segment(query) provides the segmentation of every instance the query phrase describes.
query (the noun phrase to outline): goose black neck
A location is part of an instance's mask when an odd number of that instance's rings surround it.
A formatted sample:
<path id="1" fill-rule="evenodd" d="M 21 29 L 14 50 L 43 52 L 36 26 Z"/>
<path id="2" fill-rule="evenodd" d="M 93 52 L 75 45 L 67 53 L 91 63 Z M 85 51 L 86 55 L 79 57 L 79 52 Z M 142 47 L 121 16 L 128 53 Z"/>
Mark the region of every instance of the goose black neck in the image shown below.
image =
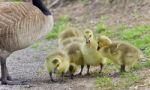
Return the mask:
<path id="1" fill-rule="evenodd" d="M 46 9 L 46 7 L 41 0 L 32 0 L 33 5 L 34 5 L 40 9 L 45 15 L 51 15 L 51 13 L 48 9 L 47 7 Z"/>

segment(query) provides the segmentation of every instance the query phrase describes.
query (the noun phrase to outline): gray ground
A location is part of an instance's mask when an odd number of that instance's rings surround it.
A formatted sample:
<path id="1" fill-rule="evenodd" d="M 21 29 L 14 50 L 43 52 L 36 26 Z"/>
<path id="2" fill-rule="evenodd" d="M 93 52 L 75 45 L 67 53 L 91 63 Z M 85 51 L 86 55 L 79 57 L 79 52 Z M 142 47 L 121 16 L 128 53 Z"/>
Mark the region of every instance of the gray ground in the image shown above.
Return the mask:
<path id="1" fill-rule="evenodd" d="M 44 61 L 47 54 L 49 52 L 57 48 L 57 41 L 55 40 L 53 40 L 48 42 L 43 40 L 39 48 L 34 48 L 30 47 L 19 51 L 14 52 L 7 60 L 7 64 L 10 75 L 14 78 L 12 79 L 27 80 L 28 85 L 17 85 L 13 86 L 3 85 L 0 86 L 0 90 L 45 90 L 43 89 L 56 90 L 91 90 L 94 88 L 93 85 L 94 81 L 92 77 L 91 78 L 87 77 L 87 79 L 83 78 L 75 78 L 74 80 L 70 80 L 66 78 L 68 80 L 64 80 L 66 81 L 64 84 L 56 83 L 49 82 L 49 76 L 47 72 L 43 69 Z M 85 84 L 86 83 L 88 84 Z"/>
<path id="2" fill-rule="evenodd" d="M 0 90 L 94 90 L 96 89 L 94 84 L 97 76 L 90 76 L 79 77 L 75 77 L 74 80 L 71 80 L 67 78 L 65 78 L 65 83 L 61 84 L 59 83 L 55 83 L 49 82 L 49 76 L 48 74 L 43 68 L 45 58 L 48 52 L 52 52 L 51 51 L 56 49 L 57 47 L 57 40 L 52 40 L 50 41 L 41 41 L 41 43 L 39 47 L 37 48 L 32 48 L 32 46 L 29 47 L 23 50 L 22 50 L 15 52 L 8 58 L 7 63 L 7 64 L 10 74 L 13 78 L 13 79 L 22 80 L 27 80 L 28 85 L 16 85 L 12 86 L 6 85 L 0 85 Z M 146 84 L 150 84 L 150 78 L 146 78 L 141 84 L 131 86 L 129 89 L 132 90 L 150 90 L 150 86 Z M 145 72 L 150 73 L 150 70 L 148 69 L 141 71 L 141 74 Z M 98 68 L 92 68 L 91 70 L 92 72 L 96 70 L 97 72 Z M 86 70 L 87 69 L 84 69 L 84 74 Z M 107 90 L 109 89 L 104 89 Z M 100 87 L 99 89 L 101 89 Z M 111 90 L 110 88 L 109 90 Z"/>

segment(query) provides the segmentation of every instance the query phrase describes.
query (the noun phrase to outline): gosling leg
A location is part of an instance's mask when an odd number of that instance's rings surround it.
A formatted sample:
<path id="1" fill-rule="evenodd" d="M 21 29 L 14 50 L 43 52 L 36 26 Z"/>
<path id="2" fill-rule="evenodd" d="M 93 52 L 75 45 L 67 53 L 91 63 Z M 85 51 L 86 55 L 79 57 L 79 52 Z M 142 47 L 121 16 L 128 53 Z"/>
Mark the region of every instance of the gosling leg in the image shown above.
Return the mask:
<path id="1" fill-rule="evenodd" d="M 90 65 L 87 65 L 87 75 L 90 75 L 89 71 L 90 67 Z"/>
<path id="2" fill-rule="evenodd" d="M 103 69 L 103 66 L 105 65 L 101 64 L 100 65 L 100 69 L 99 73 L 101 73 Z"/>
<path id="3" fill-rule="evenodd" d="M 52 76 L 52 72 L 49 73 L 50 79 L 52 82 L 56 82 L 53 78 Z"/>
<path id="4" fill-rule="evenodd" d="M 83 71 L 84 65 L 81 65 L 81 69 L 79 73 L 80 74 L 76 74 L 80 76 L 81 76 Z"/>
<path id="5" fill-rule="evenodd" d="M 125 65 L 121 65 L 120 72 L 126 72 L 125 67 Z"/>

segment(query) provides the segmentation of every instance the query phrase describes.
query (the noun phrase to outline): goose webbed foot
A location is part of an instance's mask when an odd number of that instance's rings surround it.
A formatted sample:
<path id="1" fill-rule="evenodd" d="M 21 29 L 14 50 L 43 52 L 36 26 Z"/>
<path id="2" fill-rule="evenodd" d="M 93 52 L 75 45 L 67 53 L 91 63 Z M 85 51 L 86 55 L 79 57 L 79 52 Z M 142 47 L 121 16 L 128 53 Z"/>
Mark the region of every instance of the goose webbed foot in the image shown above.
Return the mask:
<path id="1" fill-rule="evenodd" d="M 1 84 L 4 85 L 27 85 L 27 81 L 15 81 L 11 80 L 13 81 L 5 80 L 4 81 L 2 80 Z"/>
<path id="2" fill-rule="evenodd" d="M 12 81 L 12 80 L 11 76 L 7 76 L 7 80 Z M 2 78 L 0 78 L 0 81 L 2 81 Z"/>

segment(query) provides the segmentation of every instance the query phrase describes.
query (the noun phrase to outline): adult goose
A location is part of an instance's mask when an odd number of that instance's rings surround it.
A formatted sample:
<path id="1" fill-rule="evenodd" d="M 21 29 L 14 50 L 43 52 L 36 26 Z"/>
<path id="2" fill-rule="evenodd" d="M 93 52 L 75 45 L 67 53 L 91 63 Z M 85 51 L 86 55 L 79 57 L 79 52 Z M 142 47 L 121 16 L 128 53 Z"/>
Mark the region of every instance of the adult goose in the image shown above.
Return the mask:
<path id="1" fill-rule="evenodd" d="M 13 85 L 20 84 L 23 82 L 13 81 L 9 75 L 6 64 L 6 60 L 9 55 L 15 51 L 25 48 L 32 44 L 39 39 L 48 32 L 52 30 L 53 24 L 53 18 L 50 11 L 48 10 L 41 0 L 32 0 L 32 5 L 31 3 L 23 2 L 0 2 L 0 53 L 1 71 L 1 80 L 2 84 L 7 85 Z"/>

